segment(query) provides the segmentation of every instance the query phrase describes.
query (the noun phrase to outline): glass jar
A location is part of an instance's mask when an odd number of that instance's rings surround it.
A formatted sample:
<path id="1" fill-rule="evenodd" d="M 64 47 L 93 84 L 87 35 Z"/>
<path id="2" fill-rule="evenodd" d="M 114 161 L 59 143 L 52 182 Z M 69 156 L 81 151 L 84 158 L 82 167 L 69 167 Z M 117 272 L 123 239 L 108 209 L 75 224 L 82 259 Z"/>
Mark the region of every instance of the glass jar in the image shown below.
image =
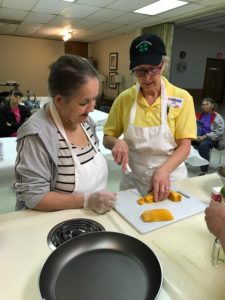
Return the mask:
<path id="1" fill-rule="evenodd" d="M 219 262 L 225 263 L 225 254 L 221 245 L 221 244 L 220 240 L 216 238 L 213 245 L 211 261 L 212 261 L 212 265 L 217 267 Z M 219 202 L 224 205 L 225 203 L 225 196 L 223 196 L 220 192 L 222 187 L 216 187 L 214 188 L 212 188 L 212 192 L 211 199 L 214 201 Z M 218 190 L 218 188 L 219 188 L 219 193 L 220 195 L 217 194 Z M 218 197 L 219 196 L 221 197 Z"/>
<path id="2" fill-rule="evenodd" d="M 211 200 L 216 201 L 214 202 L 218 202 L 220 203 L 222 199 L 221 192 L 220 194 L 221 188 L 221 186 L 217 186 L 212 188 L 211 196 Z M 224 196 L 224 200 L 225 202 L 225 198 Z"/>

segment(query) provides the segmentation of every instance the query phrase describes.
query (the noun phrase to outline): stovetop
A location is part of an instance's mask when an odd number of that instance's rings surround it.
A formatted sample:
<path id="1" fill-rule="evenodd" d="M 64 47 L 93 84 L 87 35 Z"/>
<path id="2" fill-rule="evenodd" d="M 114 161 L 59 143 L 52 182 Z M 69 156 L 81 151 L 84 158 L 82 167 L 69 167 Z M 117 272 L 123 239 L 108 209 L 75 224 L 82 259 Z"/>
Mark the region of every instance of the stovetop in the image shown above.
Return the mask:
<path id="1" fill-rule="evenodd" d="M 40 295 L 38 285 L 38 281 L 41 269 L 45 261 L 52 252 L 47 243 L 47 236 L 51 230 L 67 220 L 80 219 L 87 218 L 103 227 L 108 231 L 118 232 L 126 233 L 138 238 L 139 234 L 126 222 L 120 218 L 117 214 L 113 212 L 106 214 L 98 215 L 91 212 L 89 213 L 83 210 L 65 210 L 61 211 L 48 213 L 42 213 L 30 211 L 15 213 L 16 218 L 8 221 L 1 222 L 0 231 L 1 245 L 0 258 L 1 262 L 0 277 L 2 283 L 1 287 L 1 298 L 5 300 L 17 299 L 18 300 L 40 300 Z M 165 295 L 166 291 L 163 288 L 158 300 L 172 300 Z M 13 282 L 13 290 L 11 287 L 11 282 Z M 18 216 L 25 215 L 20 219 Z"/>
<path id="2" fill-rule="evenodd" d="M 54 226 L 50 231 L 47 237 L 47 241 L 50 248 L 53 250 L 60 246 L 64 243 L 72 239 L 84 234 L 88 234 L 93 232 L 104 231 L 105 231 L 105 229 L 102 225 L 97 222 L 93 220 L 82 218 L 75 218 L 77 219 L 72 219 L 64 221 Z"/>

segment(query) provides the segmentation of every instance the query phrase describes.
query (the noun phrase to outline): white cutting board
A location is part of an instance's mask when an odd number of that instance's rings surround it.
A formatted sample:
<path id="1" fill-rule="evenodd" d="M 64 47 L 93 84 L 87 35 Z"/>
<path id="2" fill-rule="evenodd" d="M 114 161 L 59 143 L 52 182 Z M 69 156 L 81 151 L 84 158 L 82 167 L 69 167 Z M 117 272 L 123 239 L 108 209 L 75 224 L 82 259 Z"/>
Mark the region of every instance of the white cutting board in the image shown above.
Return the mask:
<path id="1" fill-rule="evenodd" d="M 170 200 L 165 200 L 163 201 L 140 205 L 136 201 L 141 197 L 136 189 L 129 189 L 131 190 L 121 191 L 117 194 L 117 199 L 115 207 L 116 211 L 139 232 L 143 234 L 159 228 L 173 223 L 196 214 L 205 211 L 206 205 L 199 201 L 193 198 L 187 198 L 182 195 L 182 201 L 178 202 L 174 202 Z M 169 210 L 173 215 L 174 219 L 170 221 L 154 222 L 143 222 L 141 216 L 142 212 L 146 210 L 153 209 L 157 208 L 164 208 Z"/>

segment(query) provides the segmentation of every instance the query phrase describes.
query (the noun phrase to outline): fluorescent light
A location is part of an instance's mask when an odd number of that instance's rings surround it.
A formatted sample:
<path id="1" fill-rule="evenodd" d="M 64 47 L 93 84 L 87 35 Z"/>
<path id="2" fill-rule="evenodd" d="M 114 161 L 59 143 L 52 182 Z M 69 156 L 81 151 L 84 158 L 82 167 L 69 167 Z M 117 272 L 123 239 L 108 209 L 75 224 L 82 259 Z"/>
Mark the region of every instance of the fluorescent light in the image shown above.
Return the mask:
<path id="1" fill-rule="evenodd" d="M 188 2 L 176 0 L 160 0 L 156 2 L 153 2 L 155 3 L 143 7 L 133 12 L 143 14 L 150 15 L 156 15 L 166 11 L 188 4 Z"/>
<path id="2" fill-rule="evenodd" d="M 61 1 L 68 2 L 75 2 L 77 0 L 63 0 Z"/>

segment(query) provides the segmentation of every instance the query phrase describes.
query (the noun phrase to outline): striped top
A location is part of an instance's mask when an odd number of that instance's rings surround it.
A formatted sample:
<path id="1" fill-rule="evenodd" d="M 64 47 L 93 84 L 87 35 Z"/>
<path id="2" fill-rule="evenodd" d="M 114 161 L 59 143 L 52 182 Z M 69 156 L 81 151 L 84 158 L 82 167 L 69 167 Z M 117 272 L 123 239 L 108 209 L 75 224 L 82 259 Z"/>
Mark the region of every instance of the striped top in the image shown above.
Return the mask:
<path id="1" fill-rule="evenodd" d="M 57 191 L 71 193 L 74 191 L 75 185 L 75 168 L 73 159 L 69 149 L 65 140 L 60 131 L 58 131 L 59 143 L 59 149 L 58 156 L 59 160 L 58 165 L 58 177 L 56 183 L 55 190 Z M 87 146 L 83 148 L 78 147 L 71 143 L 72 147 L 72 151 L 74 151 L 81 165 L 87 163 L 94 158 L 96 152 L 94 148 L 89 141 Z M 86 122 L 82 124 L 86 130 L 89 137 L 98 150 L 99 151 L 96 139 L 89 124 Z"/>

